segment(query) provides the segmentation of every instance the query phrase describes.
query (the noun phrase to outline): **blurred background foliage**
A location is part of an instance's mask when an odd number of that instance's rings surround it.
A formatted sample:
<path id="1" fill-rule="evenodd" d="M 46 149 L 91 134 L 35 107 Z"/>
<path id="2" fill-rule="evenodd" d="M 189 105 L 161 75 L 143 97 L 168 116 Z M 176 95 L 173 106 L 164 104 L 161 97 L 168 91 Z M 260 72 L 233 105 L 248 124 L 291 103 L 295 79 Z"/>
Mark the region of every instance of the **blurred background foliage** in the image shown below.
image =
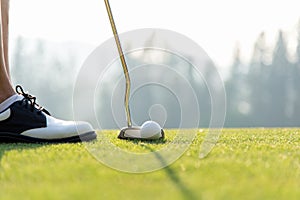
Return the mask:
<path id="1" fill-rule="evenodd" d="M 240 48 L 237 44 L 233 54 L 233 64 L 228 69 L 229 75 L 223 76 L 227 97 L 227 109 L 225 127 L 300 127 L 300 24 L 297 31 L 298 42 L 296 52 L 289 52 L 285 40 L 285 35 L 283 31 L 279 31 L 275 47 L 266 46 L 266 35 L 262 32 L 258 37 L 253 49 L 252 60 L 248 63 L 242 63 L 240 57 Z M 27 90 L 38 97 L 39 102 L 51 111 L 55 116 L 66 119 L 73 119 L 72 100 L 73 89 L 77 74 L 86 56 L 92 51 L 93 47 L 75 43 L 53 43 L 41 40 L 31 40 L 19 37 L 14 43 L 11 49 L 12 76 L 14 84 L 21 84 Z M 201 119 L 199 127 L 208 127 L 211 116 L 211 105 L 209 92 L 205 83 L 205 79 L 212 79 L 211 74 L 212 67 L 208 64 L 202 78 L 196 75 L 192 65 L 186 64 L 184 65 L 174 58 L 169 58 L 163 63 L 176 68 L 180 68 L 194 90 L 200 103 Z M 148 117 L 147 110 L 143 109 L 157 103 L 157 93 L 162 92 L 153 88 L 147 88 L 138 96 L 143 100 L 141 105 L 137 99 L 132 99 L 131 105 L 137 124 Z M 107 90 L 98 94 L 99 102 L 96 113 L 100 113 L 98 118 L 102 119 L 102 128 L 118 128 L 110 112 L 110 105 L 108 101 L 114 78 L 111 82 L 107 82 Z M 180 110 L 176 101 L 168 96 L 160 95 L 161 101 L 165 108 L 168 116 L 165 126 L 169 128 L 175 128 L 179 126 L 180 117 Z M 132 65 L 138 62 L 137 58 L 128 57 L 128 62 Z M 91 120 L 87 115 L 83 120 Z M 177 80 L 173 80 L 175 85 Z M 179 88 L 183 86 L 177 84 Z M 152 74 L 143 74 L 147 76 Z"/>

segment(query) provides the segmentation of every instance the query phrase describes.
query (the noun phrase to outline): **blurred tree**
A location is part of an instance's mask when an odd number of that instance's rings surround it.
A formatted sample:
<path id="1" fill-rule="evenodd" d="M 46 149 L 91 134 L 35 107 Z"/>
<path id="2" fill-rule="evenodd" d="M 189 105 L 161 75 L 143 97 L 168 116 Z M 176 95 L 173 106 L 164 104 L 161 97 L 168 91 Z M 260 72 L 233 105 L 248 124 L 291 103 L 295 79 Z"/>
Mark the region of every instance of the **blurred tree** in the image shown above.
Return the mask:
<path id="1" fill-rule="evenodd" d="M 286 44 L 284 38 L 283 32 L 279 30 L 278 38 L 275 49 L 273 53 L 273 62 L 272 60 L 270 75 L 267 84 L 267 89 L 270 95 L 268 97 L 267 102 L 268 102 L 267 106 L 267 110 L 268 116 L 266 116 L 268 120 L 266 126 L 287 126 L 287 113 L 286 113 L 289 100 L 288 97 L 288 89 L 289 85 L 288 82 L 289 74 L 291 71 L 291 64 L 287 57 L 287 51 Z"/>
<path id="2" fill-rule="evenodd" d="M 194 58 L 190 56 L 186 56 L 187 60 L 191 62 L 188 63 L 187 70 L 187 77 L 186 77 L 194 92 L 197 97 L 197 100 L 199 105 L 200 117 L 201 115 L 200 120 L 199 127 L 209 127 L 211 116 L 211 98 L 206 84 L 213 80 L 213 70 L 214 68 L 213 63 L 206 63 L 202 72 L 196 70 L 195 65 L 191 64 L 194 60 Z M 202 74 L 199 73 L 204 73 Z"/>
<path id="3" fill-rule="evenodd" d="M 293 69 L 292 78 L 293 76 L 293 85 L 294 97 L 294 101 L 292 117 L 292 121 L 294 126 L 299 126 L 300 124 L 300 19 L 298 23 L 298 28 L 297 32 L 298 38 L 297 42 L 296 57 L 297 59 Z"/>
<path id="4" fill-rule="evenodd" d="M 225 122 L 226 126 L 231 126 L 235 127 L 240 126 L 248 126 L 247 117 L 249 110 L 249 102 L 247 101 L 248 91 L 246 83 L 246 66 L 241 63 L 240 56 L 240 48 L 237 43 L 234 53 L 234 60 L 233 64 L 231 68 L 230 77 L 225 86 L 226 87 L 227 101 L 227 118 Z"/>
<path id="5" fill-rule="evenodd" d="M 297 63 L 300 64 L 300 21 L 299 19 L 298 26 L 297 34 L 298 40 L 296 53 L 297 55 Z"/>
<path id="6" fill-rule="evenodd" d="M 265 34 L 266 33 L 262 32 L 255 43 L 251 63 L 250 61 L 247 80 L 247 84 L 249 89 L 250 115 L 250 119 L 249 124 L 251 126 L 264 126 L 267 122 L 268 119 L 267 114 L 268 101 L 270 94 L 266 87 L 266 83 L 270 72 L 269 68 L 271 68 L 265 64 L 266 55 L 267 49 L 265 39 Z"/>

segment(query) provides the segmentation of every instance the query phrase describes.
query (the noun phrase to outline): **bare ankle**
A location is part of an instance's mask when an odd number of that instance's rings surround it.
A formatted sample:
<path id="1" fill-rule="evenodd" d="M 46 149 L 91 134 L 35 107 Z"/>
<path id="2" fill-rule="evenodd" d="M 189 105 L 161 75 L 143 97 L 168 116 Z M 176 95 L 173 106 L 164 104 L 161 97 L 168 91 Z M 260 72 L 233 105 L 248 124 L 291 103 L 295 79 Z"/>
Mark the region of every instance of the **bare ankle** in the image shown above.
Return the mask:
<path id="1" fill-rule="evenodd" d="M 15 94 L 16 94 L 13 90 L 12 91 L 8 91 L 4 93 L 1 92 L 0 95 L 0 103 L 4 102 L 4 101 Z"/>

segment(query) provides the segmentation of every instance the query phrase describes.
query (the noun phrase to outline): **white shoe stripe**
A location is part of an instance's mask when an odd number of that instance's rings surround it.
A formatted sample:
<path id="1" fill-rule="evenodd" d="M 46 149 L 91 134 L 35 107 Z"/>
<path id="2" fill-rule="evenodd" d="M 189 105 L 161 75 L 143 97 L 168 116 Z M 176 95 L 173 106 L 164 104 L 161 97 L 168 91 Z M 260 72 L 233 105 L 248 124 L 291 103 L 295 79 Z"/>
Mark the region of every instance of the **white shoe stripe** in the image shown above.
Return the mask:
<path id="1" fill-rule="evenodd" d="M 22 133 L 21 134 L 21 135 L 42 139 L 59 139 L 71 137 L 76 136 L 90 132 L 94 131 L 92 127 L 89 123 L 85 122 L 66 121 L 57 119 L 53 117 L 46 115 L 47 121 L 47 127 L 43 128 L 37 128 L 28 130 Z"/>
<path id="2" fill-rule="evenodd" d="M 11 114 L 11 113 L 10 109 L 7 109 L 7 110 L 1 113 L 0 114 L 0 121 L 3 121 L 9 118 Z"/>

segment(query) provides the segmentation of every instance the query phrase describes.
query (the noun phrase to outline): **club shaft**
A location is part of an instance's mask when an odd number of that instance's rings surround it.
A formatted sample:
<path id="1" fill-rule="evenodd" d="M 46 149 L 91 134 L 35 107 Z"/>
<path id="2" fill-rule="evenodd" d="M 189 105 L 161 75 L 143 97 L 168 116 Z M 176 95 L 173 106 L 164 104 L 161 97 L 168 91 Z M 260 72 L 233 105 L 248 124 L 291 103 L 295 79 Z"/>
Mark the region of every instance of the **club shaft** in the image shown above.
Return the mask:
<path id="1" fill-rule="evenodd" d="M 109 2 L 109 0 L 104 0 L 105 2 L 106 8 L 109 18 L 112 29 L 117 47 L 124 73 L 126 82 L 125 95 L 124 103 L 125 107 L 127 122 L 128 127 L 132 127 L 132 123 L 131 118 L 129 103 L 130 92 L 131 86 L 129 73 L 125 58 L 120 41 L 119 37 L 114 20 Z"/>

